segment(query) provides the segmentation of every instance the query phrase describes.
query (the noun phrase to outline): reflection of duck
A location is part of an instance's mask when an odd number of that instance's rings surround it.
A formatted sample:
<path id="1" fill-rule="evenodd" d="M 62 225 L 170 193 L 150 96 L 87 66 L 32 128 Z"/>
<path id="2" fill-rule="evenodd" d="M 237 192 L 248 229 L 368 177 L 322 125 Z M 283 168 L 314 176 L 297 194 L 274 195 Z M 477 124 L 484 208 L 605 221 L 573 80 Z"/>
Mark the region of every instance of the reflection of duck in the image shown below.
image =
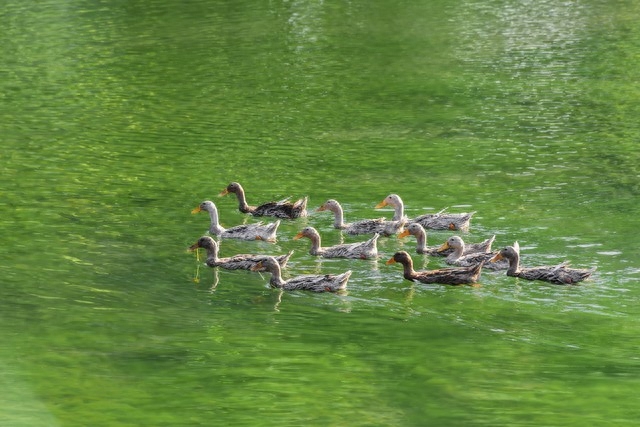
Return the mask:
<path id="1" fill-rule="evenodd" d="M 343 230 L 345 233 L 353 235 L 368 234 L 373 234 L 377 233 L 384 236 L 390 236 L 399 232 L 406 222 L 404 219 L 397 221 L 389 221 L 382 218 L 361 220 L 351 223 L 344 223 L 344 216 L 342 207 L 335 199 L 329 199 L 321 206 L 316 211 L 323 211 L 328 210 L 334 213 L 334 228 Z"/>
<path id="2" fill-rule="evenodd" d="M 207 252 L 206 265 L 210 267 L 219 267 L 231 270 L 235 270 L 240 269 L 249 270 L 259 262 L 264 260 L 267 256 L 265 255 L 243 254 L 238 254 L 231 257 L 218 258 L 219 247 L 216 241 L 211 236 L 203 236 L 194 244 L 189 247 L 190 252 L 203 247 Z M 284 268 L 293 253 L 293 249 L 287 254 L 274 257 L 281 267 Z"/>
<path id="3" fill-rule="evenodd" d="M 574 284 L 586 279 L 595 271 L 595 268 L 591 269 L 582 269 L 570 268 L 568 262 L 561 263 L 555 266 L 544 266 L 525 268 L 520 268 L 519 263 L 520 252 L 518 242 L 515 242 L 513 246 L 508 246 L 500 250 L 490 261 L 495 262 L 504 259 L 508 260 L 509 264 L 507 275 L 528 280 L 540 280 L 550 282 L 556 284 Z"/>
<path id="4" fill-rule="evenodd" d="M 420 254 L 425 254 L 433 256 L 447 256 L 453 252 L 453 248 L 439 251 L 439 247 L 427 247 L 427 233 L 421 225 L 417 223 L 412 223 L 407 225 L 404 231 L 397 236 L 400 238 L 412 235 L 416 238 L 416 252 Z M 481 242 L 475 243 L 465 244 L 463 254 L 482 253 L 490 251 L 495 235 Z"/>
<path id="5" fill-rule="evenodd" d="M 251 206 L 247 203 L 243 187 L 238 182 L 232 182 L 218 195 L 223 196 L 229 193 L 235 193 L 239 203 L 239 210 L 243 213 L 248 213 L 254 216 L 271 216 L 280 218 L 293 219 L 306 216 L 307 212 L 306 208 L 307 202 L 307 196 L 293 203 L 286 199 L 279 201 L 273 201 L 262 204 L 258 206 Z"/>
<path id="6" fill-rule="evenodd" d="M 262 224 L 262 222 L 240 225 L 226 229 L 219 224 L 218 211 L 214 203 L 210 201 L 204 201 L 191 212 L 195 214 L 204 210 L 208 212 L 210 216 L 211 222 L 209 232 L 221 238 L 232 238 L 246 240 L 263 240 L 271 242 L 275 242 L 276 238 L 276 232 L 280 222 L 279 220 L 272 223 Z"/>
<path id="7" fill-rule="evenodd" d="M 409 223 L 414 222 L 418 223 L 427 229 L 432 229 L 441 230 L 445 229 L 454 230 L 468 230 L 470 221 L 475 212 L 452 214 L 440 212 L 433 214 L 425 214 L 408 220 Z M 381 208 L 389 205 L 394 208 L 394 213 L 393 220 L 398 220 L 404 217 L 404 207 L 402 199 L 396 194 L 390 194 L 381 202 L 374 207 Z"/>
<path id="8" fill-rule="evenodd" d="M 307 290 L 315 292 L 335 292 L 346 289 L 347 282 L 352 273 L 350 270 L 338 275 L 333 275 L 329 274 L 323 275 L 306 275 L 295 277 L 286 281 L 282 279 L 280 266 L 276 260 L 272 257 L 268 257 L 265 260 L 260 262 L 250 269 L 253 271 L 259 271 L 264 269 L 271 273 L 270 283 L 271 287 L 287 290 Z"/>
<path id="9" fill-rule="evenodd" d="M 413 268 L 413 262 L 409 254 L 403 250 L 395 253 L 385 264 L 402 263 L 404 271 L 403 275 L 405 279 L 412 281 L 418 281 L 424 283 L 434 283 L 454 285 L 471 284 L 476 283 L 479 279 L 483 264 L 482 262 L 473 266 L 469 267 L 446 268 L 435 270 L 415 271 Z"/>
<path id="10" fill-rule="evenodd" d="M 321 236 L 316 229 L 312 227 L 306 227 L 296 235 L 294 239 L 305 237 L 311 239 L 311 245 L 310 254 L 327 258 L 352 258 L 365 259 L 376 258 L 378 253 L 377 248 L 377 242 L 379 235 L 376 233 L 373 237 L 366 241 L 362 242 L 343 244 L 327 247 L 321 247 Z"/>
<path id="11" fill-rule="evenodd" d="M 464 255 L 466 246 L 462 238 L 458 236 L 451 236 L 447 241 L 438 248 L 438 251 L 443 252 L 449 250 L 454 250 L 446 257 L 445 262 L 448 264 L 464 267 L 471 266 L 485 261 L 484 268 L 492 270 L 507 269 L 509 265 L 507 261 L 503 260 L 492 263 L 487 262 L 494 257 L 498 252 L 471 253 Z"/>

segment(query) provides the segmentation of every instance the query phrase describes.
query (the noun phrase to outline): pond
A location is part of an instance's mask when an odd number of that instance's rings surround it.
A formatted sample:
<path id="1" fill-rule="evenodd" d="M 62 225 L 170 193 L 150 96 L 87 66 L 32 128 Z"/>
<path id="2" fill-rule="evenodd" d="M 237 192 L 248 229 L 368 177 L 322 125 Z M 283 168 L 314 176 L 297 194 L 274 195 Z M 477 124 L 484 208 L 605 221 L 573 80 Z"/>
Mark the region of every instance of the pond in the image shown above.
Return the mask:
<path id="1" fill-rule="evenodd" d="M 634 2 L 493 0 L 413 2 L 227 1 L 68 2 L 49 0 L 32 4 L 9 0 L 2 9 L 0 102 L 3 172 L 0 176 L 2 220 L 0 323 L 0 424 L 15 426 L 209 425 L 480 426 L 620 426 L 637 424 L 639 412 L 640 246 L 637 242 L 640 185 L 639 114 L 640 9 Z M 391 192 L 402 196 L 406 214 L 475 212 L 468 232 L 458 233 L 469 243 L 495 236 L 494 250 L 519 241 L 525 266 L 548 265 L 568 260 L 576 267 L 597 268 L 591 279 L 571 287 L 506 277 L 504 272 L 483 271 L 479 287 L 428 285 L 403 280 L 400 267 L 384 263 L 397 250 L 409 251 L 418 269 L 445 268 L 443 259 L 416 254 L 414 238 L 380 237 L 377 260 L 323 259 L 309 255 L 309 240 L 292 238 L 306 225 L 318 229 L 324 246 L 364 240 L 332 229 L 332 215 L 315 210 L 330 197 L 342 203 L 347 221 L 392 216 L 391 208 L 374 209 Z M 190 213 L 203 200 L 214 201 L 225 227 L 258 221 L 239 212 L 233 196 L 217 197 L 232 180 L 242 182 L 250 203 L 308 196 L 309 217 L 280 222 L 277 242 L 222 240 L 221 255 L 294 253 L 283 275 L 353 273 L 344 294 L 285 292 L 268 287 L 268 273 L 209 269 L 187 248 L 208 231 L 209 217 Z M 428 230 L 428 245 L 440 245 L 456 231 Z"/>

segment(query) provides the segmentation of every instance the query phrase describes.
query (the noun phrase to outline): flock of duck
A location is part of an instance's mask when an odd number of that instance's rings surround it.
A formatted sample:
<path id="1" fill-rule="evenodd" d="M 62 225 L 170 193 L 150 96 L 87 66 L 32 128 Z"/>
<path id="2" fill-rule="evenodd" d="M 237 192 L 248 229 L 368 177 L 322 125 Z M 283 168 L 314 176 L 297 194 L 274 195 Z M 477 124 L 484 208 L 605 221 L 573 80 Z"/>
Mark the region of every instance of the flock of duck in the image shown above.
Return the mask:
<path id="1" fill-rule="evenodd" d="M 416 253 L 434 256 L 444 256 L 450 267 L 433 270 L 415 271 L 411 256 L 405 251 L 398 251 L 385 264 L 401 263 L 404 278 L 411 281 L 452 285 L 472 285 L 478 282 L 482 269 L 505 270 L 507 275 L 528 280 L 540 280 L 562 285 L 575 284 L 589 277 L 595 269 L 585 269 L 571 268 L 567 262 L 553 266 L 521 267 L 518 242 L 497 251 L 491 249 L 495 236 L 478 243 L 466 244 L 459 235 L 450 236 L 443 245 L 428 248 L 425 229 L 440 230 L 468 230 L 470 221 L 474 213 L 447 213 L 443 211 L 433 214 L 426 214 L 410 219 L 404 215 L 404 203 L 397 194 L 391 194 L 374 207 L 392 206 L 394 210 L 393 218 L 389 220 L 382 218 L 361 220 L 345 224 L 343 209 L 336 200 L 330 199 L 320 206 L 316 211 L 331 211 L 334 216 L 334 228 L 351 235 L 373 235 L 368 239 L 361 242 L 343 244 L 327 247 L 322 246 L 320 233 L 309 225 L 294 236 L 294 240 L 307 237 L 311 242 L 310 255 L 331 258 L 378 259 L 377 242 L 380 236 L 396 235 L 400 237 L 414 236 L 416 240 Z M 236 194 L 240 212 L 257 217 L 274 217 L 279 219 L 269 223 L 257 222 L 225 228 L 220 225 L 217 207 L 212 201 L 203 201 L 192 213 L 207 211 L 210 217 L 209 235 L 202 236 L 189 250 L 205 249 L 207 253 L 206 265 L 232 270 L 241 269 L 255 271 L 268 271 L 271 275 L 269 283 L 273 287 L 288 290 L 307 290 L 317 292 L 335 292 L 345 289 L 352 272 L 348 271 L 341 274 L 305 275 L 284 280 L 281 273 L 294 252 L 271 257 L 263 254 L 239 254 L 228 257 L 219 257 L 219 244 L 212 237 L 275 242 L 280 219 L 294 219 L 307 216 L 307 196 L 292 203 L 289 199 L 269 202 L 256 206 L 248 205 L 243 187 L 238 182 L 231 182 L 219 195 Z"/>

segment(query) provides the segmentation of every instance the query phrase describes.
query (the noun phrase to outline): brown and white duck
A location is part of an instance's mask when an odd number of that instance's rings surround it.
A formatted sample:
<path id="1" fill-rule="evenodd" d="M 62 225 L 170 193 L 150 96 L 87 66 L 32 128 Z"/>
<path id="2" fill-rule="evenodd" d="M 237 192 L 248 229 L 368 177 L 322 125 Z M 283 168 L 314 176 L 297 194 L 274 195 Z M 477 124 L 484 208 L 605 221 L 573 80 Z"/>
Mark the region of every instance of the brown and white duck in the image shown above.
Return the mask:
<path id="1" fill-rule="evenodd" d="M 413 267 L 413 261 L 409 254 L 405 251 L 401 251 L 395 253 L 385 264 L 401 263 L 403 267 L 403 277 L 408 280 L 412 281 L 416 281 L 424 283 L 435 283 L 451 285 L 455 285 L 474 284 L 479 280 L 484 262 L 468 267 L 456 267 L 433 270 L 415 271 Z"/>
<path id="2" fill-rule="evenodd" d="M 246 254 L 239 254 L 229 257 L 220 258 L 218 255 L 219 251 L 219 245 L 211 236 L 202 236 L 198 241 L 189 247 L 189 251 L 193 251 L 203 247 L 207 251 L 206 265 L 210 267 L 219 267 L 230 270 L 249 270 L 259 262 L 266 259 L 268 255 Z M 289 253 L 274 257 L 280 266 L 284 268 L 294 251 L 292 249 Z"/>
<path id="3" fill-rule="evenodd" d="M 518 242 L 515 242 L 513 246 L 508 246 L 500 250 L 490 261 L 495 262 L 505 259 L 510 263 L 506 275 L 516 277 L 528 280 L 539 280 L 562 285 L 574 284 L 582 281 L 590 277 L 596 269 L 586 269 L 570 268 L 568 261 L 554 266 L 544 266 L 521 268 L 519 264 L 520 256 L 520 250 Z"/>
<path id="4" fill-rule="evenodd" d="M 269 257 L 263 261 L 258 262 L 251 270 L 257 271 L 265 270 L 272 274 L 269 282 L 271 287 L 278 288 L 285 290 L 306 290 L 316 292 L 338 292 L 346 289 L 347 283 L 352 273 L 350 270 L 338 275 L 329 274 L 321 275 L 307 275 L 299 276 L 286 280 L 282 279 L 280 265 L 273 257 Z"/>
<path id="5" fill-rule="evenodd" d="M 212 201 L 204 201 L 199 206 L 192 210 L 192 215 L 205 210 L 209 213 L 211 222 L 209 232 L 221 238 L 231 238 L 245 240 L 264 240 L 270 242 L 276 242 L 276 233 L 281 220 L 278 220 L 272 223 L 264 224 L 261 222 L 240 225 L 229 228 L 225 228 L 220 225 L 217 207 Z"/>
<path id="6" fill-rule="evenodd" d="M 305 197 L 294 202 L 290 202 L 288 198 L 283 200 L 267 202 L 257 206 L 248 205 L 243 187 L 238 182 L 232 182 L 218 195 L 223 196 L 233 192 L 238 200 L 240 213 L 248 213 L 254 216 L 269 216 L 287 219 L 293 219 L 307 216 L 307 211 L 306 209 L 308 197 Z"/>
<path id="7" fill-rule="evenodd" d="M 331 211 L 334 215 L 334 228 L 339 229 L 350 235 L 375 234 L 379 234 L 382 236 L 390 236 L 396 234 L 401 231 L 406 222 L 406 219 L 395 221 L 389 221 L 383 218 L 361 220 L 351 223 L 345 223 L 343 209 L 339 202 L 333 199 L 329 199 L 316 210 L 319 211 Z"/>
<path id="8" fill-rule="evenodd" d="M 484 261 L 484 269 L 497 270 L 507 269 L 509 265 L 506 260 L 497 261 L 493 263 L 487 262 L 491 259 L 499 252 L 478 252 L 465 254 L 466 245 L 460 236 L 450 236 L 438 249 L 439 252 L 444 252 L 448 250 L 454 250 L 446 257 L 445 261 L 447 264 L 464 267 L 475 265 Z"/>
<path id="9" fill-rule="evenodd" d="M 443 211 L 433 214 L 424 214 L 406 221 L 409 223 L 415 222 L 421 224 L 425 229 L 444 230 L 468 230 L 470 221 L 475 212 L 450 214 Z M 394 213 L 393 220 L 398 220 L 404 217 L 404 205 L 402 199 L 396 194 L 390 194 L 374 207 L 381 208 L 389 205 L 394 208 Z"/>
<path id="10" fill-rule="evenodd" d="M 315 256 L 321 256 L 327 258 L 345 258 L 368 259 L 377 258 L 378 253 L 377 248 L 377 241 L 379 237 L 377 233 L 371 238 L 366 241 L 354 243 L 341 244 L 328 247 L 321 246 L 321 239 L 320 235 L 316 229 L 309 226 L 301 230 L 293 239 L 296 240 L 305 237 L 311 239 L 311 247 L 309 253 Z"/>

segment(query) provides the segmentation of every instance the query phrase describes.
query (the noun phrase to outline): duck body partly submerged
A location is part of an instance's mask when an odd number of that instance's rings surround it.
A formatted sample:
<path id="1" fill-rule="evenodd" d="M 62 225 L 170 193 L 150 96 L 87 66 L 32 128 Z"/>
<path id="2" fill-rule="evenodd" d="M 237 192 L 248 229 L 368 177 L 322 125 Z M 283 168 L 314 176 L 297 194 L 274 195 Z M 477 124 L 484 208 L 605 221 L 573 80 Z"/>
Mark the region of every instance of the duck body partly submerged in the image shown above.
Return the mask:
<path id="1" fill-rule="evenodd" d="M 277 230 L 280 223 L 279 219 L 272 223 L 263 224 L 262 222 L 240 225 L 229 228 L 225 228 L 220 225 L 217 207 L 212 201 L 204 201 L 199 206 L 192 210 L 194 214 L 205 210 L 209 213 L 211 222 L 209 230 L 210 233 L 224 239 L 231 238 L 245 240 L 264 240 L 270 242 L 275 242 Z"/>
<path id="2" fill-rule="evenodd" d="M 383 218 L 361 220 L 351 223 L 344 223 L 344 213 L 341 205 L 335 199 L 329 199 L 321 206 L 316 211 L 324 211 L 328 210 L 334 213 L 334 228 L 339 229 L 346 233 L 351 235 L 378 234 L 382 236 L 390 236 L 396 234 L 402 230 L 406 222 L 406 219 L 395 221 L 389 221 Z"/>
<path id="3" fill-rule="evenodd" d="M 401 263 L 403 266 L 403 277 L 408 280 L 412 281 L 416 281 L 427 284 L 434 283 L 452 285 L 456 285 L 475 284 L 479 280 L 484 262 L 468 267 L 456 267 L 433 270 L 415 271 L 413 267 L 413 262 L 409 254 L 403 250 L 395 253 L 385 264 Z"/>
<path id="4" fill-rule="evenodd" d="M 468 230 L 471 218 L 476 212 L 460 213 L 453 213 L 455 214 L 445 213 L 443 210 L 434 214 L 424 214 L 412 219 L 407 219 L 407 223 L 418 223 L 427 229 L 440 230 Z M 390 194 L 382 201 L 375 206 L 375 208 L 381 208 L 389 205 L 394 208 L 394 213 L 393 220 L 398 220 L 402 218 L 406 218 L 404 214 L 404 205 L 402 199 L 396 194 Z"/>
<path id="5" fill-rule="evenodd" d="M 491 263 L 489 262 L 499 251 L 482 253 L 478 252 L 465 254 L 466 245 L 460 236 L 450 236 L 437 250 L 443 252 L 450 250 L 453 251 L 444 259 L 447 264 L 463 267 L 472 266 L 482 262 L 485 269 L 494 270 L 499 270 L 506 269 L 510 266 L 506 260 L 502 260 Z"/>
<path id="6" fill-rule="evenodd" d="M 230 270 L 250 270 L 259 262 L 263 261 L 268 257 L 267 255 L 245 254 L 239 254 L 229 257 L 218 257 L 219 245 L 211 236 L 202 236 L 198 241 L 189 247 L 190 252 L 203 247 L 207 252 L 207 258 L 205 262 L 208 267 L 218 267 Z M 294 251 L 292 249 L 289 253 L 274 257 L 282 269 L 287 263 Z"/>
<path id="7" fill-rule="evenodd" d="M 519 264 L 520 256 L 520 250 L 518 242 L 515 242 L 513 246 L 508 246 L 500 250 L 490 261 L 495 262 L 504 259 L 508 260 L 509 266 L 506 275 L 516 277 L 528 280 L 539 280 L 562 285 L 574 284 L 582 281 L 591 276 L 596 269 L 581 269 L 568 267 L 570 263 L 566 262 L 553 266 L 544 266 L 521 268 Z"/>
<path id="8" fill-rule="evenodd" d="M 257 206 L 248 205 L 243 187 L 238 182 L 232 182 L 218 195 L 223 196 L 233 192 L 238 200 L 240 212 L 250 214 L 254 216 L 269 216 L 287 219 L 292 219 L 307 216 L 307 209 L 306 209 L 308 198 L 306 197 L 300 199 L 295 202 L 290 202 L 288 198 L 280 201 L 270 201 Z"/>
<path id="9" fill-rule="evenodd" d="M 346 289 L 347 283 L 352 273 L 350 270 L 344 273 L 336 275 L 329 274 L 323 275 L 308 275 L 298 276 L 285 281 L 281 275 L 281 270 L 277 261 L 272 257 L 268 257 L 257 264 L 250 270 L 255 271 L 259 271 L 264 269 L 272 274 L 269 282 L 271 287 L 278 288 L 289 291 L 294 290 L 305 290 L 315 292 L 338 292 Z"/>
<path id="10" fill-rule="evenodd" d="M 379 237 L 377 233 L 371 238 L 366 241 L 353 243 L 335 245 L 328 247 L 321 246 L 321 239 L 320 235 L 316 229 L 312 227 L 306 227 L 294 237 L 294 240 L 304 237 L 309 238 L 311 242 L 310 254 L 316 256 L 321 256 L 327 258 L 344 258 L 367 259 L 377 258 L 378 253 L 377 246 L 377 241 Z"/>

